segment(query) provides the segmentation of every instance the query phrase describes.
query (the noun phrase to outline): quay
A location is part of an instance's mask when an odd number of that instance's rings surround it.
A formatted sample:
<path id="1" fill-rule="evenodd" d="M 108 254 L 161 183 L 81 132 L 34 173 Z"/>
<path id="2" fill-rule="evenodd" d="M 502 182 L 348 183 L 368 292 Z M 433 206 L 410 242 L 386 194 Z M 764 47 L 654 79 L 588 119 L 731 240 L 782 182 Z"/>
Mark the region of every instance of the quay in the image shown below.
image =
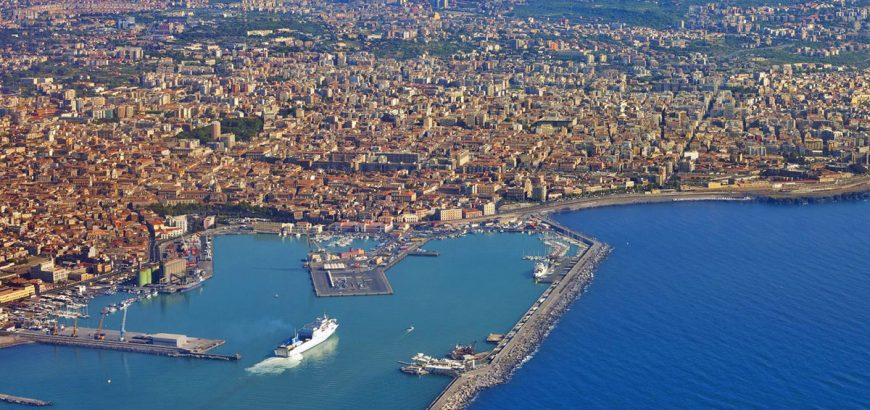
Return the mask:
<path id="1" fill-rule="evenodd" d="M 12 347 L 24 344 L 34 343 L 28 340 L 22 339 L 13 335 L 5 335 L 0 332 L 0 349 Z"/>
<path id="2" fill-rule="evenodd" d="M 240 359 L 239 355 L 224 355 L 207 353 L 211 350 L 225 344 L 223 340 L 196 338 L 182 335 L 158 333 L 150 334 L 131 332 L 125 332 L 123 339 L 119 331 L 104 329 L 81 328 L 75 329 L 66 328 L 58 331 L 54 334 L 39 330 L 19 330 L 11 333 L 22 339 L 38 343 L 56 345 L 141 353 L 174 357 L 183 357 L 216 360 L 234 361 Z M 99 334 L 103 335 L 101 340 Z"/>
<path id="3" fill-rule="evenodd" d="M 611 249 L 608 245 L 572 230 L 548 218 L 542 218 L 541 222 L 549 226 L 554 232 L 581 242 L 584 246 L 579 256 L 569 259 L 574 263 L 566 273 L 560 277 L 552 278 L 551 284 L 510 331 L 501 338 L 497 345 L 477 369 L 459 374 L 430 404 L 427 408 L 436 410 L 465 408 L 476 396 L 482 390 L 491 386 L 507 382 L 518 365 L 534 351 L 563 313 L 591 282 L 594 270 L 603 260 Z"/>
<path id="4" fill-rule="evenodd" d="M 386 255 L 379 255 L 376 251 L 374 258 L 386 257 L 385 261 L 376 266 L 360 266 L 357 261 L 341 259 L 323 260 L 316 262 L 309 256 L 308 268 L 316 296 L 321 297 L 389 295 L 394 292 L 384 272 L 415 252 L 421 252 L 420 248 L 429 242 L 429 238 L 414 242 L 405 249 L 392 250 Z M 318 253 L 325 255 L 325 250 Z"/>
<path id="5" fill-rule="evenodd" d="M 0 401 L 6 402 L 8 403 L 22 405 L 40 407 L 50 406 L 51 402 L 35 399 L 4 394 L 0 394 Z"/>

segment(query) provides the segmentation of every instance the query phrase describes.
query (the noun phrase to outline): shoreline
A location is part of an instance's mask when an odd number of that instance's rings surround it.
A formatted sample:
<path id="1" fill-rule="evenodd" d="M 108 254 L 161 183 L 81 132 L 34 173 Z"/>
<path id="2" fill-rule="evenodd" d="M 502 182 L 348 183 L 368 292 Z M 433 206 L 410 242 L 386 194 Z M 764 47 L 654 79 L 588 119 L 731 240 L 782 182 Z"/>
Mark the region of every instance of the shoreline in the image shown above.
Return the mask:
<path id="1" fill-rule="evenodd" d="M 588 245 L 577 262 L 562 279 L 554 281 L 547 290 L 549 294 L 541 301 L 535 303 L 516 326 L 519 326 L 514 336 L 502 342 L 496 347 L 487 362 L 477 369 L 462 374 L 454 379 L 429 405 L 428 409 L 458 409 L 467 407 L 483 389 L 509 381 L 516 369 L 531 357 L 565 312 L 592 282 L 595 270 L 606 257 L 612 249 L 609 245 L 569 229 L 550 219 L 545 219 L 541 222 L 550 225 L 552 230 L 562 235 L 574 237 Z"/>
<path id="2" fill-rule="evenodd" d="M 782 192 L 764 191 L 746 192 L 724 191 L 718 192 L 698 191 L 616 195 L 568 200 L 558 203 L 544 204 L 514 209 L 496 215 L 459 221 L 465 223 L 470 223 L 508 218 L 539 218 L 561 234 L 580 237 L 589 246 L 580 259 L 564 278 L 549 287 L 550 293 L 543 303 L 533 305 L 528 312 L 529 317 L 513 338 L 484 365 L 477 369 L 455 377 L 426 408 L 435 410 L 467 408 L 483 389 L 509 382 L 514 372 L 534 355 L 539 346 L 557 324 L 565 312 L 582 294 L 592 281 L 595 270 L 611 251 L 613 247 L 563 226 L 550 217 L 555 214 L 602 207 L 690 201 L 740 201 L 782 204 L 823 203 L 870 198 L 870 179 L 863 178 L 853 184 L 810 192 Z"/>
<path id="3" fill-rule="evenodd" d="M 603 242 L 563 226 L 552 219 L 556 214 L 600 207 L 680 202 L 714 201 L 782 204 L 816 204 L 844 201 L 865 200 L 870 197 L 870 186 L 863 184 L 850 187 L 858 189 L 815 195 L 774 195 L 758 193 L 730 192 L 668 192 L 652 194 L 628 194 L 576 199 L 530 206 L 480 218 L 451 221 L 458 225 L 469 225 L 477 222 L 505 220 L 509 218 L 520 220 L 537 220 L 550 226 L 549 230 L 561 235 L 575 236 L 588 245 L 580 258 L 564 277 L 546 288 L 550 293 L 543 303 L 536 302 L 528 311 L 530 315 L 516 335 L 508 342 L 479 368 L 454 378 L 426 408 L 439 409 L 467 408 L 484 389 L 509 382 L 515 371 L 534 356 L 543 341 L 555 327 L 572 304 L 581 296 L 593 281 L 595 271 L 610 253 L 612 247 Z M 240 230 L 235 225 L 223 225 L 197 234 L 214 237 L 234 234 L 248 235 L 257 233 Z M 4 337 L 0 331 L 0 349 L 34 342 L 13 337 Z"/>
<path id="4" fill-rule="evenodd" d="M 870 177 L 863 177 L 857 181 L 846 184 L 825 186 L 817 190 L 809 191 L 747 190 L 718 190 L 672 191 L 653 193 L 614 194 L 591 197 L 568 199 L 556 202 L 536 204 L 504 211 L 494 215 L 462 220 L 457 222 L 475 222 L 510 217 L 523 217 L 539 214 L 560 213 L 607 206 L 633 205 L 687 201 L 726 201 L 741 200 L 782 204 L 825 203 L 841 201 L 858 200 L 870 198 Z"/>

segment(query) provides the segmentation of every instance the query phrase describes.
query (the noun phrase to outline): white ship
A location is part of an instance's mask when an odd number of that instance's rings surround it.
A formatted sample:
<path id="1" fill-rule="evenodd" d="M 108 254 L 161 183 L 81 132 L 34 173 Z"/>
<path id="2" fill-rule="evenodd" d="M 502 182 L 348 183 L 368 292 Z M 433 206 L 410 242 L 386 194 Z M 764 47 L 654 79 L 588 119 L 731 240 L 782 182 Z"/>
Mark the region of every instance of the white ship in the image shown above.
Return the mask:
<path id="1" fill-rule="evenodd" d="M 336 319 L 325 316 L 318 318 L 313 322 L 306 325 L 293 337 L 286 341 L 273 351 L 275 356 L 284 357 L 289 357 L 292 355 L 299 355 L 325 341 L 337 330 L 338 324 Z"/>
<path id="2" fill-rule="evenodd" d="M 550 273 L 550 267 L 545 263 L 537 263 L 535 266 L 534 275 L 535 279 L 541 279 L 546 276 Z"/>

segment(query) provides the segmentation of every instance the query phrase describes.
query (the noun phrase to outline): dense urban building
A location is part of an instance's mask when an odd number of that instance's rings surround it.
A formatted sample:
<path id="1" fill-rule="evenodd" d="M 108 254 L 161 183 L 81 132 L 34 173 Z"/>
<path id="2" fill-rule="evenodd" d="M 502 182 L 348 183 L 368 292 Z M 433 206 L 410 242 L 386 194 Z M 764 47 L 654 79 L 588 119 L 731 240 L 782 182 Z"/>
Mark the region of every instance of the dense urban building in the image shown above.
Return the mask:
<path id="1" fill-rule="evenodd" d="M 627 191 L 686 190 L 789 190 L 862 178 L 870 163 L 869 6 L 853 0 L 786 6 L 689 6 L 680 20 L 647 25 L 590 15 L 567 18 L 528 15 L 530 5 L 511 1 L 456 2 L 394 1 L 313 2 L 296 0 L 218 2 L 202 0 L 96 1 L 21 0 L 0 2 L 0 179 L 0 303 L 27 296 L 44 286 L 149 261 L 153 242 L 214 225 L 214 220 L 189 219 L 178 215 L 254 215 L 301 227 L 311 224 L 369 232 L 401 231 L 424 221 L 451 221 L 495 214 L 497 207 Z"/>

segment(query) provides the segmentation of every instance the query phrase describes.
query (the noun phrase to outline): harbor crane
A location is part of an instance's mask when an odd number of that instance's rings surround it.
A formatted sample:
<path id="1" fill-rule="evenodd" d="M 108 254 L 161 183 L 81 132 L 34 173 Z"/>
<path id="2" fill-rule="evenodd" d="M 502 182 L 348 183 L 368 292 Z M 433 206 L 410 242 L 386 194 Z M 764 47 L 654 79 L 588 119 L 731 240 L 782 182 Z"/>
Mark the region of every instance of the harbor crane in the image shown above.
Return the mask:
<path id="1" fill-rule="evenodd" d="M 101 313 L 101 317 L 97 327 L 96 331 L 93 336 L 95 340 L 104 340 L 105 338 L 105 333 L 103 332 L 102 331 L 104 320 L 108 313 L 105 309 Z"/>

